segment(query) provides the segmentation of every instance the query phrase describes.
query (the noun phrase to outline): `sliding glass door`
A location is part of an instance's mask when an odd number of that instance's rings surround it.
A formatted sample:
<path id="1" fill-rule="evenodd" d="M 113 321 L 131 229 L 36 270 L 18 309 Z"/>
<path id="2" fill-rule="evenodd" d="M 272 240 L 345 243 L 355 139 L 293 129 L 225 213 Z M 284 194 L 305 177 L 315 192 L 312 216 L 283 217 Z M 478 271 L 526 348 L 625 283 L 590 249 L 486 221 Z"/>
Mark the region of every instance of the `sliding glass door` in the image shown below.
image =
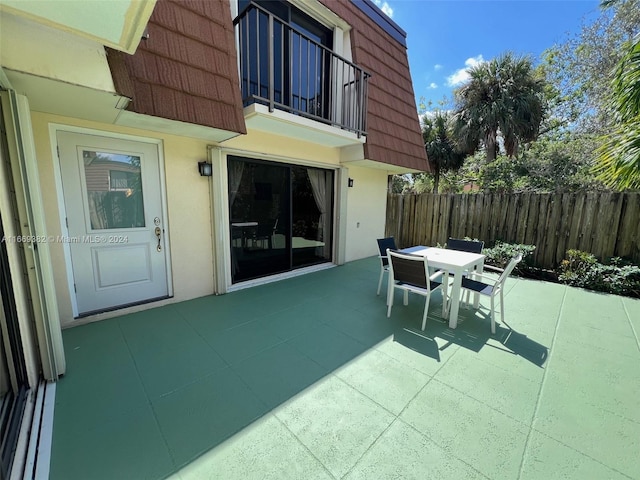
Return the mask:
<path id="1" fill-rule="evenodd" d="M 309 167 L 305 167 L 232 156 L 228 156 L 228 171 L 232 283 L 258 278 L 320 263 L 330 262 L 332 258 L 334 177 L 333 171 Z"/>
<path id="2" fill-rule="evenodd" d="M 6 243 L 0 241 L 0 391 L 0 479 L 9 478 L 18 440 L 19 431 L 27 399 L 28 382 L 25 359 L 22 349 L 22 343 L 9 266 Z M 4 238 L 2 222 L 0 218 L 0 238 Z"/>

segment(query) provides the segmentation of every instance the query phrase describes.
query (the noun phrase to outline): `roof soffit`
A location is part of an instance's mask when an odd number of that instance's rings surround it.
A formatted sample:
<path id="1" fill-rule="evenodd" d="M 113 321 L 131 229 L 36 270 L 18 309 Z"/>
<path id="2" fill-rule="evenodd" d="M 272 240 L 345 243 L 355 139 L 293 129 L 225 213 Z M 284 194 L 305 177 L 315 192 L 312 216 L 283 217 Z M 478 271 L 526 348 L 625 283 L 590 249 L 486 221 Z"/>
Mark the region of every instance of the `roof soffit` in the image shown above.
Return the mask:
<path id="1" fill-rule="evenodd" d="M 109 47 L 129 53 L 135 53 L 157 0 L 115 0 L 98 2 L 77 0 L 64 2 L 58 1 L 34 0 L 30 1 L 18 0 L 0 0 L 0 10 L 18 16 L 22 17 L 46 26 L 92 40 Z"/>

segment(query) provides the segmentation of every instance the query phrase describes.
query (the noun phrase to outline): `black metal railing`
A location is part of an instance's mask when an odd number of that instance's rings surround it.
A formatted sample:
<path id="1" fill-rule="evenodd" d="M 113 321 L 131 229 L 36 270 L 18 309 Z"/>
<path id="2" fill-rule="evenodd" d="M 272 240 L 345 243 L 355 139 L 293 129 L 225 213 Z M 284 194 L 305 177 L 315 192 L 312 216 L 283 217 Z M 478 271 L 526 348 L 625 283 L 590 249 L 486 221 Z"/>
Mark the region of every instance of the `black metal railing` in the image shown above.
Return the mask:
<path id="1" fill-rule="evenodd" d="M 278 109 L 302 116 L 362 135 L 366 135 L 366 121 L 369 73 L 337 54 L 258 5 L 251 3 L 234 21 L 239 49 L 239 69 L 243 102 L 245 106 L 254 103 L 267 105 L 270 111 Z"/>

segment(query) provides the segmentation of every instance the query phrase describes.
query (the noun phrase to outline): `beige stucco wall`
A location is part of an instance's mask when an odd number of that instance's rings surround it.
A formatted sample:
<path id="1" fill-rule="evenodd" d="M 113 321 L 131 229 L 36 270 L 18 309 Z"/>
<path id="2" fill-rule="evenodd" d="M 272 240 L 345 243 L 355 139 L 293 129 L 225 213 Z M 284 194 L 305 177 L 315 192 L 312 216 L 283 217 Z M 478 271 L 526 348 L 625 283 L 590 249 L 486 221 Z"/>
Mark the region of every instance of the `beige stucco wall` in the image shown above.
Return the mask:
<path id="1" fill-rule="evenodd" d="M 347 237 L 345 258 L 347 262 L 375 255 L 378 253 L 376 239 L 384 237 L 386 214 L 387 188 L 388 171 L 369 168 L 350 166 L 348 174 L 354 181 L 353 187 L 347 189 Z"/>
<path id="2" fill-rule="evenodd" d="M 336 168 L 340 166 L 340 149 L 327 147 L 314 143 L 307 142 L 303 140 L 289 137 L 276 135 L 257 130 L 249 130 L 246 135 L 240 135 L 221 144 L 222 149 L 237 150 L 236 154 L 249 156 L 253 154 L 259 158 L 263 156 L 271 157 L 275 160 L 286 162 L 308 162 L 329 168 Z"/>
<path id="3" fill-rule="evenodd" d="M 93 122 L 32 111 L 32 119 L 48 232 L 52 236 L 62 235 L 62 194 L 58 189 L 55 177 L 60 175 L 58 161 L 53 158 L 55 141 L 51 137 L 52 126 L 59 128 L 66 126 L 88 129 L 94 134 L 106 132 L 150 139 L 160 139 L 164 163 L 173 290 L 174 297 L 159 304 L 186 300 L 214 293 L 214 272 L 213 265 L 214 245 L 211 222 L 210 180 L 199 176 L 197 162 L 207 158 L 207 142 L 203 140 Z M 354 179 L 354 187 L 347 189 L 347 218 L 345 258 L 349 261 L 377 254 L 375 239 L 383 236 L 386 204 L 387 171 L 350 165 L 347 175 Z M 316 165 L 337 169 L 341 167 L 339 149 L 257 131 L 249 131 L 248 135 L 239 136 L 221 145 L 225 152 L 235 154 L 278 161 Z M 63 244 L 52 244 L 51 251 L 61 323 L 66 326 L 115 315 L 110 313 L 82 320 L 74 320 L 68 282 L 67 260 Z M 150 308 L 148 306 L 133 307 L 126 311 Z"/>
<path id="4" fill-rule="evenodd" d="M 48 234 L 55 236 L 62 235 L 59 201 L 63 196 L 57 191 L 55 176 L 60 174 L 58 162 L 54 161 L 50 124 L 94 129 L 95 135 L 103 131 L 156 139 L 160 139 L 164 162 L 173 289 L 174 297 L 171 301 L 180 301 L 213 293 L 213 254 L 211 234 L 211 222 L 209 180 L 198 175 L 197 162 L 207 158 L 207 143 L 202 140 L 143 131 L 46 114 L 32 112 L 33 129 L 40 174 L 41 189 L 46 211 Z M 51 251 L 61 323 L 65 327 L 74 323 L 67 277 L 67 269 L 63 245 L 55 243 L 51 245 Z"/>

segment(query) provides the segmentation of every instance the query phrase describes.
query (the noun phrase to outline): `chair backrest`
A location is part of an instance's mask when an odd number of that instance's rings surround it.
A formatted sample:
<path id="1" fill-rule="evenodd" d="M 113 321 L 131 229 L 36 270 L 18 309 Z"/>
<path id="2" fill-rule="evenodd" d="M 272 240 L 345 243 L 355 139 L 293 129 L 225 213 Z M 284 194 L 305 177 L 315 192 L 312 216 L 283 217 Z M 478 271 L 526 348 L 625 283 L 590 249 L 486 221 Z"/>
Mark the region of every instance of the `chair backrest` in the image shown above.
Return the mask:
<path id="1" fill-rule="evenodd" d="M 500 276 L 496 284 L 503 284 L 506 280 L 517 264 L 521 261 L 523 257 L 522 252 L 511 258 L 509 263 Z"/>
<path id="2" fill-rule="evenodd" d="M 387 249 L 397 250 L 397 249 L 394 237 L 386 237 L 388 238 L 377 239 L 379 250 L 379 255 L 383 266 L 387 267 L 388 263 L 387 254 Z"/>
<path id="3" fill-rule="evenodd" d="M 269 219 L 268 221 L 259 223 L 256 229 L 256 236 L 261 237 L 267 237 L 271 235 L 275 232 L 275 226 L 277 226 L 277 219 L 273 220 L 274 219 Z"/>
<path id="4" fill-rule="evenodd" d="M 481 253 L 484 246 L 484 242 L 482 241 L 469 240 L 450 238 L 447 241 L 446 248 L 461 251 L 472 253 Z"/>
<path id="5" fill-rule="evenodd" d="M 387 254 L 390 264 L 390 269 L 391 277 L 395 281 L 427 289 L 430 289 L 430 283 L 428 271 L 427 261 L 425 257 L 417 255 L 401 253 L 396 250 L 388 249 Z"/>

